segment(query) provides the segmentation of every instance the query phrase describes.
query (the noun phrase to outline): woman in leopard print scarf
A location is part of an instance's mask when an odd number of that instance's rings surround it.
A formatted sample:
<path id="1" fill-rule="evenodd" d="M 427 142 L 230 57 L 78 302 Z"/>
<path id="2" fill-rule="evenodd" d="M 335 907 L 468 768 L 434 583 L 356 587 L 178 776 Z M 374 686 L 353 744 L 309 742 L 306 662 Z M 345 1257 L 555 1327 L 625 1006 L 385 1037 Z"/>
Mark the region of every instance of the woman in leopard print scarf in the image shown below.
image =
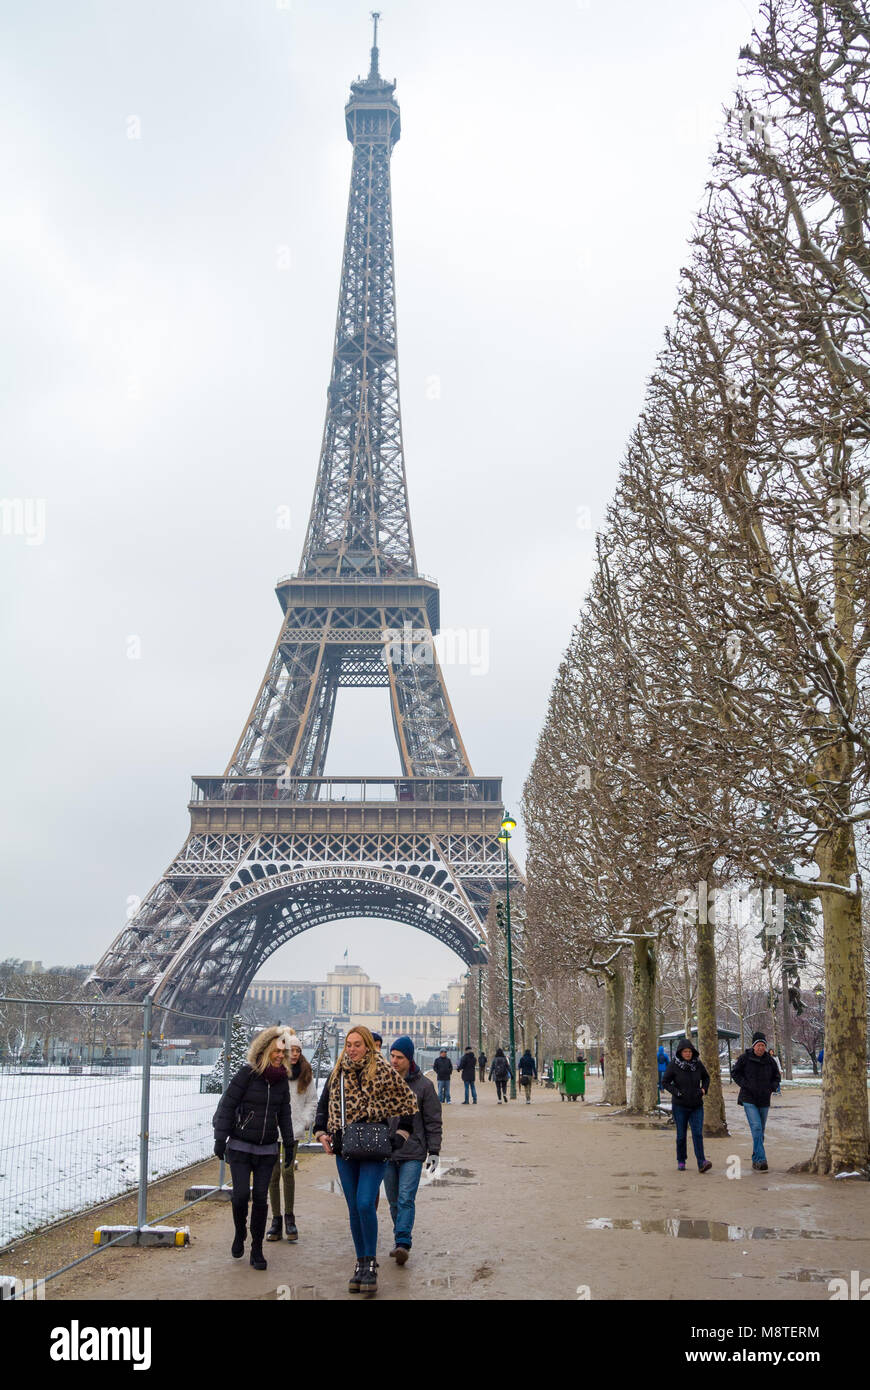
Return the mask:
<path id="1" fill-rule="evenodd" d="M 343 1051 L 322 1092 L 315 1121 L 315 1134 L 327 1152 L 335 1152 L 339 1178 L 346 1199 L 357 1259 L 356 1268 L 349 1282 L 349 1291 L 372 1293 L 377 1290 L 376 1259 L 378 1228 L 376 1201 L 384 1170 L 384 1160 L 346 1158 L 341 1155 L 341 1081 L 344 1081 L 346 1122 L 386 1122 L 398 1116 L 394 1145 L 398 1148 L 410 1134 L 417 1109 L 416 1097 L 398 1073 L 378 1054 L 370 1030 L 356 1025 L 347 1035 Z"/>

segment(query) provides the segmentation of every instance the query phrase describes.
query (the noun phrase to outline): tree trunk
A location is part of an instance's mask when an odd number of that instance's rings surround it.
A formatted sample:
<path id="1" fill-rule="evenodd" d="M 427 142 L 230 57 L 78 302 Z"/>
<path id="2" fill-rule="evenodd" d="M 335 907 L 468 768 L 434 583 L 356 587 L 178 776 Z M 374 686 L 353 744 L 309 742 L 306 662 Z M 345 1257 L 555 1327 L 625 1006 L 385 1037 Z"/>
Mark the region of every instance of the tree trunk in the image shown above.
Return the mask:
<path id="1" fill-rule="evenodd" d="M 783 1073 L 784 1079 L 793 1080 L 792 1049 L 791 1009 L 789 990 L 789 973 L 788 973 L 790 949 L 785 943 L 781 941 L 782 972 L 783 1025 L 782 1030 L 782 1055 Z"/>
<path id="2" fill-rule="evenodd" d="M 692 1015 L 692 1000 L 691 981 L 689 961 L 689 926 L 688 919 L 684 917 L 682 936 L 682 948 L 681 952 L 682 960 L 684 1000 L 684 1017 L 683 1028 L 685 1036 L 691 1037 Z"/>
<path id="3" fill-rule="evenodd" d="M 716 964 L 713 921 L 699 921 L 697 931 L 697 987 L 698 1051 L 710 1077 L 710 1090 L 704 1102 L 704 1135 L 708 1137 L 728 1136 L 719 1063 L 717 1012 L 716 995 Z M 699 913 L 699 918 L 708 914 Z"/>
<path id="4" fill-rule="evenodd" d="M 624 1018 L 625 996 L 625 980 L 618 963 L 607 976 L 605 981 L 606 999 L 605 1048 L 605 1066 L 603 1096 L 603 1103 L 622 1106 L 626 1105 L 626 1064 Z"/>
<path id="5" fill-rule="evenodd" d="M 867 1007 L 861 919 L 861 889 L 849 897 L 824 891 L 820 895 L 824 922 L 825 1000 L 824 1066 L 822 1072 L 822 1095 L 818 1139 L 813 1158 L 794 1169 L 835 1176 L 846 1171 L 870 1178 L 870 1134 L 866 1071 Z M 857 870 L 853 832 L 846 826 L 821 844 L 817 856 L 821 880 L 848 885 L 853 882 Z"/>
<path id="6" fill-rule="evenodd" d="M 631 1087 L 629 1111 L 635 1113 L 650 1113 L 658 1103 L 655 1014 L 655 992 L 657 963 L 655 946 L 652 941 L 635 939 L 632 944 L 633 987 L 632 998 L 634 1026 L 633 1033 Z"/>

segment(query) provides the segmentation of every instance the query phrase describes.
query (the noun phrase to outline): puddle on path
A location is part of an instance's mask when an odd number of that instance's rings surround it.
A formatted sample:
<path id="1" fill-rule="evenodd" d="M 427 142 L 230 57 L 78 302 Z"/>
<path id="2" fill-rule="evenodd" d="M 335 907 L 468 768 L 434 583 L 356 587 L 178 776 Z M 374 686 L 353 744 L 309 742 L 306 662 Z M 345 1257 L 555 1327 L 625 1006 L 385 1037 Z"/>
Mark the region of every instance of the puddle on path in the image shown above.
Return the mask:
<path id="1" fill-rule="evenodd" d="M 835 1277 L 842 1277 L 842 1271 L 828 1271 L 816 1269 L 799 1269 L 799 1270 L 783 1273 L 776 1277 L 801 1283 L 820 1282 L 827 1283 Z"/>
<path id="2" fill-rule="evenodd" d="M 449 1289 L 453 1287 L 453 1276 L 448 1275 L 444 1276 L 438 1276 L 423 1280 L 422 1282 L 424 1286 L 429 1287 L 445 1288 Z"/>
<path id="3" fill-rule="evenodd" d="M 679 1218 L 651 1219 L 595 1218 L 586 1221 L 586 1228 L 592 1230 L 633 1230 L 679 1238 L 721 1241 L 809 1239 L 837 1240 L 841 1241 L 862 1239 L 857 1237 L 831 1235 L 826 1232 L 810 1229 L 772 1228 L 760 1226 L 746 1227 L 714 1221 Z"/>
<path id="4" fill-rule="evenodd" d="M 659 1186 L 651 1184 L 644 1184 L 632 1183 L 625 1185 L 620 1185 L 615 1190 L 621 1192 L 629 1191 L 632 1192 L 661 1192 L 663 1189 Z"/>

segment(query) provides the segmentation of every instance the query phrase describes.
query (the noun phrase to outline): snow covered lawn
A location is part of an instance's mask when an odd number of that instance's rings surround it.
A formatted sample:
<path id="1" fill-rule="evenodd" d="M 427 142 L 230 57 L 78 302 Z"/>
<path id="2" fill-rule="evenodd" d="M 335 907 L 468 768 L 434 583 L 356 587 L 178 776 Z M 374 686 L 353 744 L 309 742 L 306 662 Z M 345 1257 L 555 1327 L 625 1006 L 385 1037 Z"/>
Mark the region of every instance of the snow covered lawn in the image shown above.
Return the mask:
<path id="1" fill-rule="evenodd" d="M 0 1075 L 0 1245 L 62 1217 L 115 1197 L 135 1186 L 138 1178 L 141 1095 L 141 1067 L 125 1075 L 74 1076 L 38 1072 Z M 208 1157 L 213 1148 L 212 1117 L 220 1096 L 199 1093 L 200 1075 L 210 1067 L 152 1067 L 149 1127 L 149 1180 Z M 162 1214 L 149 1203 L 149 1217 Z"/>

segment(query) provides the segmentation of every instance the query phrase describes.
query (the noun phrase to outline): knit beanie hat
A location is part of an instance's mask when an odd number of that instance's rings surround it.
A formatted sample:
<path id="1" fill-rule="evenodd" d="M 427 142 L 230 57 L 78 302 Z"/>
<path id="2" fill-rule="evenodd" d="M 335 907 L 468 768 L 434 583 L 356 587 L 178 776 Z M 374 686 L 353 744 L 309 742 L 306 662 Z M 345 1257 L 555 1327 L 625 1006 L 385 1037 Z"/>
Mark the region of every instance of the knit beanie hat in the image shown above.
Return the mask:
<path id="1" fill-rule="evenodd" d="M 394 1041 L 391 1047 L 391 1051 L 398 1051 L 407 1057 L 409 1061 L 413 1061 L 414 1055 L 414 1045 L 411 1038 L 407 1035 L 402 1035 Z"/>
<path id="2" fill-rule="evenodd" d="M 766 1047 L 767 1042 L 766 1035 L 760 1031 L 755 1031 L 752 1036 L 752 1042 L 753 1046 L 757 1042 L 763 1042 Z"/>

